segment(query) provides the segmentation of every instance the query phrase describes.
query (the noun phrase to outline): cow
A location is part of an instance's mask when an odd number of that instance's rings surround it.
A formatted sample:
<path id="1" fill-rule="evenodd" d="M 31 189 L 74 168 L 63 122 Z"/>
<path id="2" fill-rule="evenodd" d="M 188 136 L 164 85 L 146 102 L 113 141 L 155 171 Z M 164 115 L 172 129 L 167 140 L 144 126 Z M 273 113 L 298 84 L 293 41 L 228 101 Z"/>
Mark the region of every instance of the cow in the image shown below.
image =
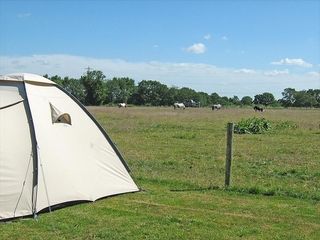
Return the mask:
<path id="1" fill-rule="evenodd" d="M 260 112 L 264 112 L 264 109 L 263 108 L 258 106 L 254 106 L 254 108 L 253 108 L 255 112 L 259 111 Z"/>
<path id="2" fill-rule="evenodd" d="M 177 103 L 177 102 L 173 104 L 174 108 L 174 109 L 179 108 L 185 109 L 185 107 L 184 103 Z"/>
<path id="3" fill-rule="evenodd" d="M 119 103 L 118 106 L 120 108 L 124 107 L 125 109 L 127 106 L 127 104 L 125 103 Z"/>
<path id="4" fill-rule="evenodd" d="M 221 104 L 216 104 L 212 105 L 212 110 L 220 110 L 222 106 Z"/>

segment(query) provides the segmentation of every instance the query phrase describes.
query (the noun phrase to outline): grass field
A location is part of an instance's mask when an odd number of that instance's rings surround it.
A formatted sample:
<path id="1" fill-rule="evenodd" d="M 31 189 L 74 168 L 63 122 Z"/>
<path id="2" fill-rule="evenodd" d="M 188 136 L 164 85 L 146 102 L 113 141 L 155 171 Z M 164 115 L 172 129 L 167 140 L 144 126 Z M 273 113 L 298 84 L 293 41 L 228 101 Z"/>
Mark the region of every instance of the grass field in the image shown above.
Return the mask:
<path id="1" fill-rule="evenodd" d="M 38 221 L 27 219 L 0 224 L 0 239 L 241 239 L 320 239 L 320 110 L 300 109 L 270 109 L 263 113 L 256 113 L 251 109 L 226 109 L 214 112 L 209 109 L 197 109 L 175 110 L 168 108 L 134 107 L 123 109 L 108 107 L 90 107 L 89 110 L 107 130 L 127 160 L 132 170 L 132 174 L 136 182 L 143 190 L 139 193 L 129 194 L 103 199 L 92 203 L 81 204 L 40 215 Z M 289 121 L 298 125 L 297 129 L 275 129 L 263 135 L 234 135 L 234 159 L 232 165 L 232 173 L 231 188 L 224 189 L 224 175 L 226 132 L 226 123 L 254 116 L 262 116 L 272 121 L 274 126 L 284 121 Z"/>

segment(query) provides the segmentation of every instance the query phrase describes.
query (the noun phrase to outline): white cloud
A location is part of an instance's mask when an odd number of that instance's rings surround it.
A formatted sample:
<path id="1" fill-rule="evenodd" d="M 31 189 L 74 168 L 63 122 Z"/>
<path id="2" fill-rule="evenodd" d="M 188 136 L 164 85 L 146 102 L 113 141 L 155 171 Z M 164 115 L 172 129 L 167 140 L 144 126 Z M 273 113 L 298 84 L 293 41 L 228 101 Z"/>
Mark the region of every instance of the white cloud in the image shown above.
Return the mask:
<path id="1" fill-rule="evenodd" d="M 203 38 L 206 40 L 210 40 L 211 39 L 211 35 L 210 34 L 206 34 Z"/>
<path id="2" fill-rule="evenodd" d="M 196 43 L 192 45 L 186 49 L 186 51 L 192 53 L 197 54 L 201 54 L 205 52 L 206 52 L 206 46 L 202 43 Z"/>
<path id="3" fill-rule="evenodd" d="M 229 40 L 228 39 L 228 37 L 226 36 L 222 36 L 221 39 L 225 41 Z"/>
<path id="4" fill-rule="evenodd" d="M 283 70 L 276 70 L 268 71 L 264 72 L 264 75 L 269 76 L 277 76 L 282 75 L 289 74 L 289 70 L 287 69 Z"/>
<path id="5" fill-rule="evenodd" d="M 235 73 L 239 73 L 250 74 L 256 73 L 256 71 L 252 69 L 248 69 L 244 68 L 243 69 L 239 69 L 234 71 Z"/>
<path id="6" fill-rule="evenodd" d="M 157 80 L 169 86 L 188 87 L 209 93 L 216 92 L 222 95 L 232 96 L 236 95 L 240 97 L 246 95 L 253 96 L 256 94 L 264 92 L 270 92 L 274 93 L 276 97 L 281 97 L 281 91 L 288 87 L 299 89 L 319 88 L 319 77 L 314 73 L 293 74 L 286 70 L 281 71 L 277 70 L 268 71 L 248 68 L 239 69 L 218 67 L 210 64 L 179 62 L 131 62 L 120 59 L 94 58 L 68 55 L 59 55 L 54 55 L 7 56 L 0 56 L 0 74 L 5 74 L 19 72 L 28 72 L 42 75 L 47 74 L 74 77 L 78 78 L 83 74 L 88 66 L 94 69 L 103 71 L 108 78 L 125 76 L 133 78 L 137 82 L 144 79 Z"/>
<path id="7" fill-rule="evenodd" d="M 313 71 L 311 72 L 306 73 L 311 76 L 318 77 L 320 81 L 320 72 Z M 320 85 L 320 82 L 319 83 Z"/>
<path id="8" fill-rule="evenodd" d="M 271 62 L 271 64 L 276 65 L 288 65 L 304 67 L 310 67 L 314 66 L 312 64 L 307 62 L 300 58 L 293 59 L 285 58 L 286 59 L 282 59 L 279 61 Z"/>
<path id="9" fill-rule="evenodd" d="M 27 18 L 31 16 L 33 14 L 26 12 L 28 13 L 21 13 L 17 14 L 17 17 L 20 18 Z"/>

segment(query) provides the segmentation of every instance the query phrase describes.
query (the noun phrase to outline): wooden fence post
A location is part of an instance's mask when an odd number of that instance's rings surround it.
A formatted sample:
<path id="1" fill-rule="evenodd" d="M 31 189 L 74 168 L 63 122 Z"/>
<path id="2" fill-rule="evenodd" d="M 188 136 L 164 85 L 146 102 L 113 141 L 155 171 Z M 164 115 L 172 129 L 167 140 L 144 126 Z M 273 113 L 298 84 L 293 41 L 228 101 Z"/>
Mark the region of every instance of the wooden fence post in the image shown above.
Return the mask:
<path id="1" fill-rule="evenodd" d="M 232 142 L 233 144 L 233 139 L 234 123 L 228 123 L 227 126 L 227 140 L 226 157 L 226 162 L 225 179 L 225 187 L 229 187 L 230 183 L 231 171 L 232 153 L 233 149 Z"/>

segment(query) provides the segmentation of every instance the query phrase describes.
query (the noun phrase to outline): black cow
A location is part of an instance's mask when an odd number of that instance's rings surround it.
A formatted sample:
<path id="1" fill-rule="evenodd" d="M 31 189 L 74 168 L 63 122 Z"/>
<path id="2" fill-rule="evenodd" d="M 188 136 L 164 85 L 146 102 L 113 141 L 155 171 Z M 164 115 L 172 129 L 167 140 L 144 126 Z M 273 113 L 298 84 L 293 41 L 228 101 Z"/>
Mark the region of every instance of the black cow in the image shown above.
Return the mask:
<path id="1" fill-rule="evenodd" d="M 258 106 L 254 106 L 254 108 L 252 108 L 256 111 L 254 112 L 260 111 L 258 112 L 262 112 L 265 110 L 263 108 Z"/>

